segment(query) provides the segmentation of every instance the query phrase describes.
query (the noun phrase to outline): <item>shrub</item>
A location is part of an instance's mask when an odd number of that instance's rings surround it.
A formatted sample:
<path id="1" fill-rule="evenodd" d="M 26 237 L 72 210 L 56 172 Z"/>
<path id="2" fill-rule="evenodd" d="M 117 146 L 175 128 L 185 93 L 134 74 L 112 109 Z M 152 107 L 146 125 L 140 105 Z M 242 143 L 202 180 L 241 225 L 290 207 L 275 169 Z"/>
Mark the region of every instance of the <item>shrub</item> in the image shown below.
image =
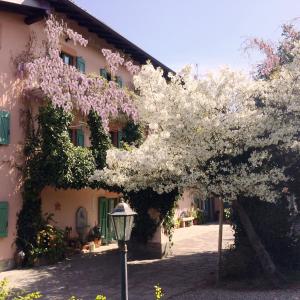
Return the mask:
<path id="1" fill-rule="evenodd" d="M 52 219 L 52 215 L 49 215 L 46 220 L 45 220 L 41 230 L 37 233 L 36 244 L 31 251 L 31 255 L 33 262 L 38 259 L 43 258 L 49 263 L 54 263 L 64 258 L 66 250 L 66 245 L 64 239 L 65 233 L 61 230 L 56 228 L 48 222 Z"/>
<path id="2" fill-rule="evenodd" d="M 264 202 L 258 199 L 252 199 L 244 198 L 239 200 L 243 206 L 247 213 L 257 234 L 274 262 L 283 272 L 299 268 L 300 266 L 300 243 L 299 239 L 291 235 L 291 221 L 289 208 L 287 199 L 283 197 L 275 203 Z M 250 244 L 245 231 L 234 208 L 231 219 L 234 231 L 234 247 L 230 248 L 224 259 L 224 275 L 232 277 L 254 277 L 262 271 L 257 257 Z"/>
<path id="3" fill-rule="evenodd" d="M 197 212 L 197 216 L 198 224 L 204 224 L 206 220 L 205 219 L 205 215 L 203 210 L 198 209 Z"/>
<path id="4" fill-rule="evenodd" d="M 38 299 L 42 297 L 41 293 L 37 292 L 29 293 L 21 293 L 13 292 L 9 289 L 8 284 L 8 280 L 6 279 L 4 279 L 0 281 L 0 300 L 6 300 L 10 299 L 15 300 L 29 300 Z"/>

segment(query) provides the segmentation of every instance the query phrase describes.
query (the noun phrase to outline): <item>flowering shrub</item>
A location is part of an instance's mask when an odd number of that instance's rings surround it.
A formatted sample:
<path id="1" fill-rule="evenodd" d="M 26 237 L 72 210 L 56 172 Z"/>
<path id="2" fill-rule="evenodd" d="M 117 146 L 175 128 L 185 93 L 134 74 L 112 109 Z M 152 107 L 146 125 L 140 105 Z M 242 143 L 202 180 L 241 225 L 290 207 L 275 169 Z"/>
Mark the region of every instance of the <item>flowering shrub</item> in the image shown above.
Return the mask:
<path id="1" fill-rule="evenodd" d="M 66 246 L 64 240 L 64 231 L 60 230 L 49 224 L 45 224 L 43 229 L 38 232 L 36 240 L 36 245 L 33 249 L 31 253 L 32 259 L 34 260 L 42 257 L 47 259 L 51 263 L 55 262 L 64 258 L 65 252 L 65 248 Z"/>
<path id="2" fill-rule="evenodd" d="M 163 298 L 164 296 L 164 294 L 162 288 L 158 285 L 160 284 L 158 284 L 154 286 L 155 290 L 155 299 L 158 300 Z"/>
<path id="3" fill-rule="evenodd" d="M 27 293 L 22 293 L 22 295 L 19 294 L 21 293 L 13 292 L 11 291 L 8 286 L 8 280 L 6 279 L 4 279 L 0 281 L 0 300 L 6 300 L 10 299 L 15 300 L 28 300 L 39 299 L 43 296 L 38 292 L 36 292 L 25 294 Z"/>
<path id="4" fill-rule="evenodd" d="M 15 300 L 29 300 L 38 299 L 42 297 L 43 296 L 40 292 L 36 292 L 27 294 L 22 295 L 24 296 L 19 295 L 18 296 L 16 292 L 12 292 L 9 288 L 8 285 L 8 281 L 9 280 L 5 279 L 0 281 L 0 300 L 6 300 L 10 299 Z M 154 288 L 155 289 L 154 294 L 155 300 L 158 300 L 163 298 L 164 296 L 162 288 L 161 288 L 158 283 Z M 107 300 L 107 297 L 104 295 L 97 295 L 94 300 Z M 75 296 L 71 296 L 68 300 L 81 300 Z"/>

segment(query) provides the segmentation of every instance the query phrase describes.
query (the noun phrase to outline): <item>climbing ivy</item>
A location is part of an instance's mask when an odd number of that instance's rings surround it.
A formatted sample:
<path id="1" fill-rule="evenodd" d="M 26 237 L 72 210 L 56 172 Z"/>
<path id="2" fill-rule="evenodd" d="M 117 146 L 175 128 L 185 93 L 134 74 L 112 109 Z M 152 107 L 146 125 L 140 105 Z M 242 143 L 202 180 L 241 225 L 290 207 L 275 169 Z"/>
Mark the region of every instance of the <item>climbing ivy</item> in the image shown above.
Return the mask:
<path id="1" fill-rule="evenodd" d="M 38 247 L 37 238 L 45 226 L 45 222 L 42 217 L 41 210 L 41 193 L 44 187 L 49 186 L 65 189 L 70 188 L 78 190 L 87 187 L 108 189 L 112 191 L 123 192 L 119 187 L 110 187 L 100 182 L 89 182 L 89 178 L 96 169 L 102 169 L 106 163 L 106 152 L 112 146 L 109 138 L 103 129 L 100 118 L 93 110 L 89 113 L 87 122 L 91 133 L 91 147 L 87 148 L 76 146 L 71 142 L 68 131 L 73 119 L 72 114 L 54 106 L 50 103 L 40 107 L 36 119 L 28 110 L 26 125 L 26 141 L 24 147 L 25 162 L 22 169 L 24 182 L 22 195 L 23 199 L 23 205 L 18 217 L 16 247 L 25 252 L 25 264 L 33 264 L 33 254 Z M 163 223 L 167 234 L 171 238 L 174 226 L 173 210 L 176 199 L 177 191 L 160 195 L 149 189 L 141 192 L 127 194 L 133 207 L 138 213 L 133 235 L 141 242 L 147 242 L 153 235 L 159 225 Z M 123 142 L 130 146 L 137 146 L 142 143 L 144 130 L 141 126 L 129 121 L 124 129 Z M 149 214 L 149 208 L 158 211 L 158 219 L 153 219 Z"/>
<path id="2" fill-rule="evenodd" d="M 126 125 L 123 129 L 122 135 L 123 134 L 122 138 L 123 144 L 126 144 L 130 146 L 139 146 L 143 143 L 145 135 L 145 131 L 144 127 L 140 124 L 136 124 L 131 120 L 129 120 L 126 124 Z"/>
<path id="3" fill-rule="evenodd" d="M 50 103 L 40 108 L 36 121 L 30 112 L 26 112 L 26 141 L 24 147 L 25 162 L 22 169 L 24 182 L 22 195 L 23 199 L 23 205 L 18 217 L 17 226 L 17 236 L 16 243 L 18 249 L 24 251 L 25 255 L 25 264 L 33 264 L 31 252 L 37 247 L 37 237 L 40 230 L 42 230 L 44 222 L 41 213 L 41 192 L 45 186 L 51 186 L 65 189 L 69 188 L 80 189 L 90 186 L 88 179 L 93 174 L 97 167 L 103 167 L 105 164 L 105 153 L 110 146 L 109 139 L 104 132 L 102 126 L 98 126 L 100 121 L 96 113 L 90 113 L 88 122 L 90 126 L 92 147 L 90 149 L 73 145 L 70 139 L 68 131 L 73 119 L 72 114 L 55 107 Z M 96 187 L 94 183 L 93 188 L 98 188 L 102 187 L 100 182 Z"/>
<path id="4" fill-rule="evenodd" d="M 97 113 L 93 111 L 91 111 L 88 116 L 88 124 L 90 128 L 91 134 L 91 145 L 92 145 L 91 149 L 93 156 L 95 159 L 97 169 L 101 169 L 104 168 L 106 161 L 106 153 L 108 149 L 112 147 L 111 141 L 110 140 L 108 136 L 105 132 L 103 128 L 101 120 Z"/>
<path id="5" fill-rule="evenodd" d="M 135 221 L 135 226 L 132 233 L 133 238 L 139 242 L 143 243 L 147 243 L 153 236 L 155 232 L 159 225 L 163 224 L 167 235 L 171 241 L 174 225 L 174 212 L 173 208 L 177 200 L 178 192 L 177 190 L 167 193 L 159 194 L 151 189 L 149 188 L 147 189 L 136 192 L 132 192 L 125 194 L 130 204 L 135 210 L 137 213 Z"/>

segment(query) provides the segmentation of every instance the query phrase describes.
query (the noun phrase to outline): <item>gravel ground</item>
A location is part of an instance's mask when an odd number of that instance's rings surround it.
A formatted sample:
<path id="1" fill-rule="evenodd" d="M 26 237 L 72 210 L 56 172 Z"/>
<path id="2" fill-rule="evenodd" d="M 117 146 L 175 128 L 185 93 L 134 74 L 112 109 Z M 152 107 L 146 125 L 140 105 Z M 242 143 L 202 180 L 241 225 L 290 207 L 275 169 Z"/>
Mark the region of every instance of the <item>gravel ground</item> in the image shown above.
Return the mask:
<path id="1" fill-rule="evenodd" d="M 227 290 L 214 288 L 216 273 L 218 225 L 210 224 L 179 229 L 175 231 L 174 240 L 173 255 L 167 259 L 157 260 L 129 260 L 128 266 L 129 286 L 129 300 L 153 300 L 153 286 L 158 282 L 165 292 L 164 300 L 221 299 L 283 299 L 300 300 L 300 289 L 255 291 L 235 290 L 236 289 Z M 9 279 L 11 286 L 29 291 L 37 290 L 46 296 L 42 299 L 61 300 L 67 300 L 72 294 L 84 300 L 93 300 L 96 294 L 102 293 L 106 295 L 108 300 L 115 300 L 120 299 L 119 293 L 120 289 L 119 275 L 119 255 L 117 249 L 110 249 L 104 252 L 74 256 L 70 259 L 52 266 L 21 270 L 13 270 L 0 273 L 0 280 L 5 277 Z M 223 248 L 232 241 L 232 232 L 229 226 L 225 224 L 224 231 Z"/>

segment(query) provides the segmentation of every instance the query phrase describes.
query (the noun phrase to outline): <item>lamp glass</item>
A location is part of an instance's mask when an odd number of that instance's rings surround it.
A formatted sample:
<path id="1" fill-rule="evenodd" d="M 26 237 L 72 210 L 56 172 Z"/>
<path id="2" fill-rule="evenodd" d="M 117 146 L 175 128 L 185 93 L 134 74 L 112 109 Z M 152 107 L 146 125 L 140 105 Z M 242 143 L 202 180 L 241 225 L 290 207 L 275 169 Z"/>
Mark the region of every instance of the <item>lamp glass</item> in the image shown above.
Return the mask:
<path id="1" fill-rule="evenodd" d="M 134 217 L 133 215 L 126 215 L 124 216 L 120 215 L 116 216 L 112 215 L 113 221 L 116 237 L 118 241 L 128 241 L 130 238 L 133 225 Z"/>

